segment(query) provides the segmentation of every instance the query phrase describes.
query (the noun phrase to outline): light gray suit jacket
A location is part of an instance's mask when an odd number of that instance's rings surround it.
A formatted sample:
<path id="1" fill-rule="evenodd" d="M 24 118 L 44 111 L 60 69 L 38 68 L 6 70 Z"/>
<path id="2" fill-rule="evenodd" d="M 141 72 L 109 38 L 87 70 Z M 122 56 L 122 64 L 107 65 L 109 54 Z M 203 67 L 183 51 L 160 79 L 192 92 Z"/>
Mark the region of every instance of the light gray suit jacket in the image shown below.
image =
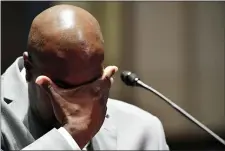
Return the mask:
<path id="1" fill-rule="evenodd" d="M 56 128 L 50 130 L 46 130 L 32 113 L 29 107 L 29 103 L 27 85 L 22 78 L 20 72 L 23 67 L 23 58 L 18 58 L 6 71 L 2 76 L 1 83 L 1 150 L 21 150 L 25 149 L 32 150 L 72 150 L 72 149 L 68 142 L 59 132 Z M 156 117 L 132 105 L 117 100 L 109 99 L 107 104 L 109 117 L 105 119 L 103 126 L 92 140 L 92 145 L 94 150 L 167 150 L 169 149 L 165 139 L 164 131 L 160 120 Z"/>

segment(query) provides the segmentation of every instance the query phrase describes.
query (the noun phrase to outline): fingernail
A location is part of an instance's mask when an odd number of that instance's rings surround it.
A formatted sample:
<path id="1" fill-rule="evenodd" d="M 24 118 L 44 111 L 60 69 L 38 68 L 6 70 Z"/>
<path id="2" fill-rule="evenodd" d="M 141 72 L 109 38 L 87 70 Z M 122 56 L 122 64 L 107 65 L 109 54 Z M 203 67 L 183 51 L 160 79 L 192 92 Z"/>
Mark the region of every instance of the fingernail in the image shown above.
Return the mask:
<path id="1" fill-rule="evenodd" d="M 116 65 L 114 70 L 115 70 L 116 73 L 118 71 L 118 67 Z"/>

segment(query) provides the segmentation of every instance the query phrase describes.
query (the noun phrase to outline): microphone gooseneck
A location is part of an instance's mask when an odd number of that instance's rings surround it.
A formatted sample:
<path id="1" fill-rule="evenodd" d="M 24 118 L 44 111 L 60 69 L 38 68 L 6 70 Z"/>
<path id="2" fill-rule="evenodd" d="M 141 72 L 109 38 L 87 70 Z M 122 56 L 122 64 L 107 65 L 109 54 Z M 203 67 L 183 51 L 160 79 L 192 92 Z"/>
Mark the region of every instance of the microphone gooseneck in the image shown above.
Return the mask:
<path id="1" fill-rule="evenodd" d="M 169 99 L 159 92 L 146 84 L 139 79 L 137 75 L 129 71 L 123 71 L 121 74 L 121 79 L 126 85 L 131 86 L 136 86 L 141 87 L 147 90 L 152 92 L 156 95 L 162 99 L 168 104 L 176 110 L 183 115 L 188 119 L 198 126 L 204 130 L 209 134 L 212 136 L 218 141 L 224 145 L 225 145 L 225 141 L 220 137 L 208 128 L 207 127 L 192 116 L 183 109 Z"/>

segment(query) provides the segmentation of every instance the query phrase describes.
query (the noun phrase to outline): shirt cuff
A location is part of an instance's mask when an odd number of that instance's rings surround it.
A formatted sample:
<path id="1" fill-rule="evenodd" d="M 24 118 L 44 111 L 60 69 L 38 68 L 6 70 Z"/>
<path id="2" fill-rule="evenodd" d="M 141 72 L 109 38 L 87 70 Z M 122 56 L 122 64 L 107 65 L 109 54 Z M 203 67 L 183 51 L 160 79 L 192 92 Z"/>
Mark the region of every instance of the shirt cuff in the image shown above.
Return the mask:
<path id="1" fill-rule="evenodd" d="M 63 135 L 61 136 L 65 136 L 64 137 L 72 148 L 75 150 L 81 150 L 77 143 L 75 141 L 72 137 L 67 131 L 64 127 L 61 127 L 57 130 Z"/>

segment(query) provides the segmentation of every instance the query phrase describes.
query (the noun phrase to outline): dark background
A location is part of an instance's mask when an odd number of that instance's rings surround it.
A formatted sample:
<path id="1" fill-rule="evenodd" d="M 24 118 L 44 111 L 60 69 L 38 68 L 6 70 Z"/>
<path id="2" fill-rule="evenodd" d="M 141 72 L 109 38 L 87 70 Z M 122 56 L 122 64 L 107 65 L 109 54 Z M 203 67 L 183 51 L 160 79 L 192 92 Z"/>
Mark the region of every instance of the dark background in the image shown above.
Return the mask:
<path id="1" fill-rule="evenodd" d="M 14 60 L 18 57 L 21 56 L 24 51 L 26 51 L 26 45 L 29 29 L 33 19 L 39 13 L 50 6 L 50 2 L 2 2 L 1 17 L 1 34 L 2 39 L 1 44 L 1 55 L 2 53 L 1 62 L 1 74 L 5 71 L 7 67 L 11 65 Z"/>

